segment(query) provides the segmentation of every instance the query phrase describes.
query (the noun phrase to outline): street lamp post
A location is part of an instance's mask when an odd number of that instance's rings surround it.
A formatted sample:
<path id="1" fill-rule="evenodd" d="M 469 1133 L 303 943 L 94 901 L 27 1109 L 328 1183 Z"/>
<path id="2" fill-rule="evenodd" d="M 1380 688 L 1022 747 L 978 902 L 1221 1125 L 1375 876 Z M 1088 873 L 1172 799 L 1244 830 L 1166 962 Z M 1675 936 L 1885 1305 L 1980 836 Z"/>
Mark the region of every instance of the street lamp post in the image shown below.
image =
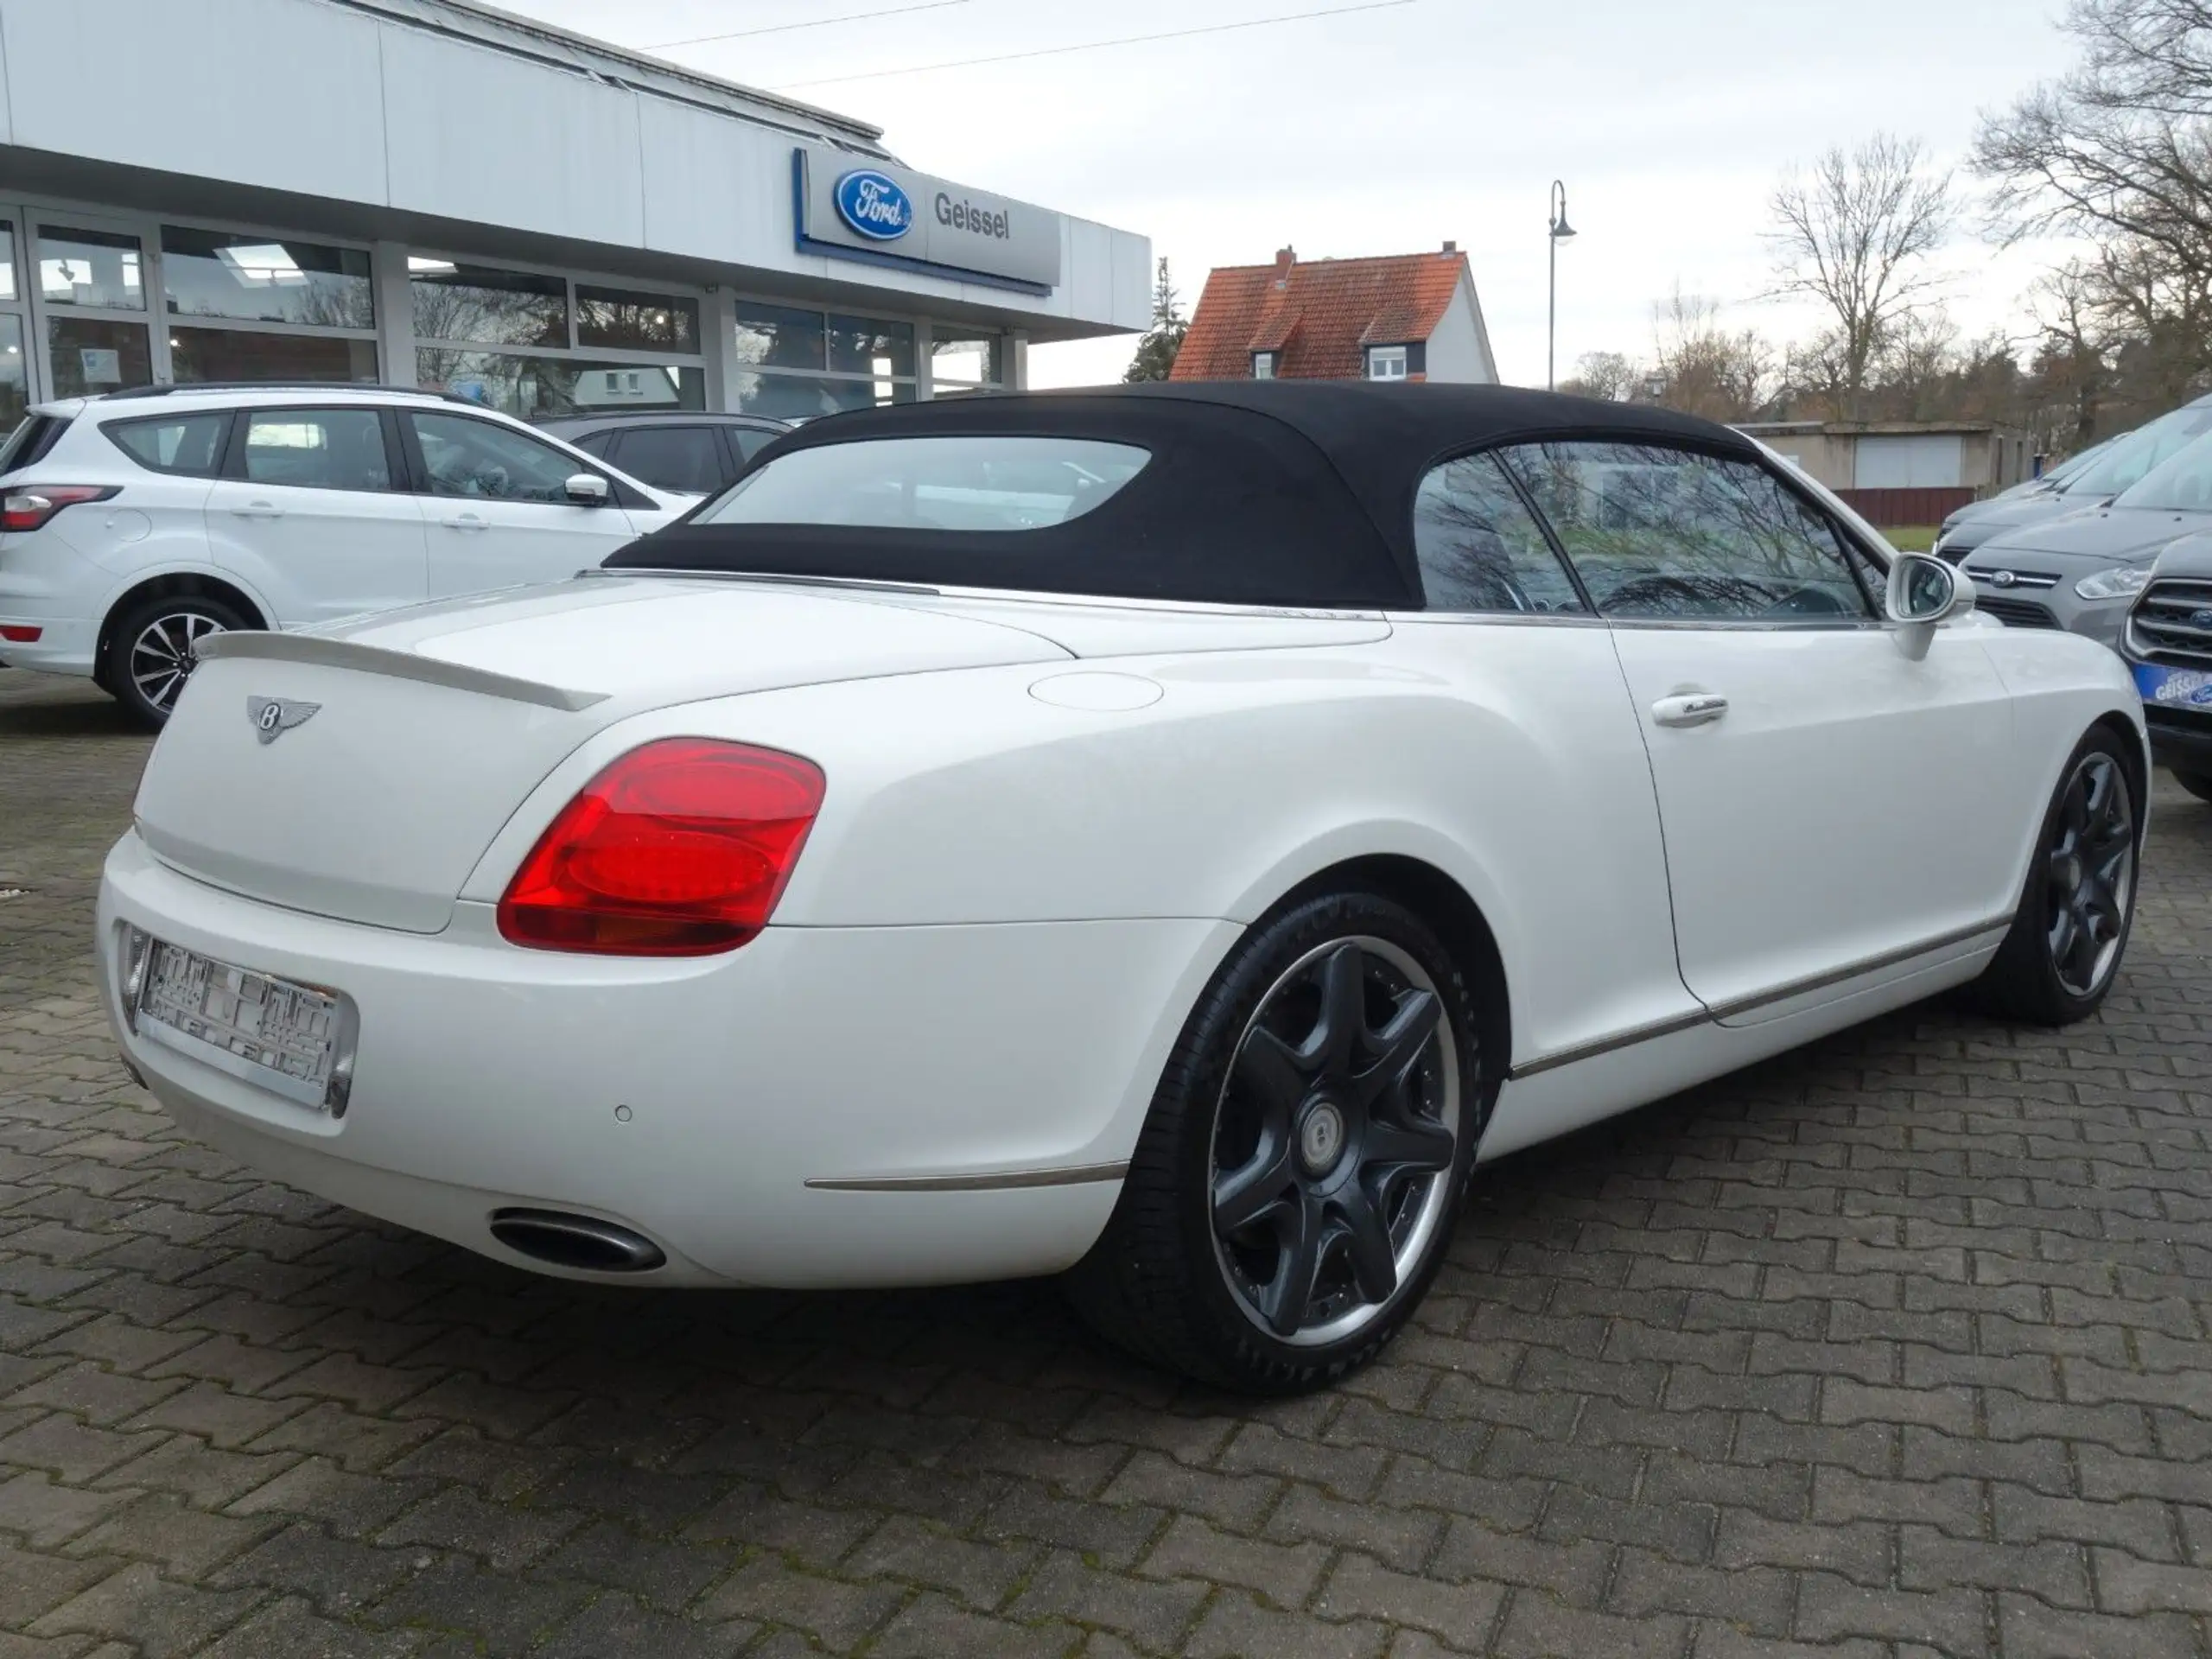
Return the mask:
<path id="1" fill-rule="evenodd" d="M 1551 186 L 1549 233 L 1549 302 L 1548 332 L 1547 390 L 1555 390 L 1556 305 L 1556 264 L 1559 245 L 1577 234 L 1567 221 L 1564 183 L 1555 179 Z"/>

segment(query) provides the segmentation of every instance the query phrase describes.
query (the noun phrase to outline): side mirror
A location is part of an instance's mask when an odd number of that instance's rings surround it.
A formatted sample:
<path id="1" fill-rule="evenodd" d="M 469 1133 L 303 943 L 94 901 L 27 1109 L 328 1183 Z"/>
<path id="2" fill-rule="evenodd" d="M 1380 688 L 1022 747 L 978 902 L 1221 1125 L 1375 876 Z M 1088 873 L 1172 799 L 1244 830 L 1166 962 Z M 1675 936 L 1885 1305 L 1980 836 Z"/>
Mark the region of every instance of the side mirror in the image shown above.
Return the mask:
<path id="1" fill-rule="evenodd" d="M 567 499 L 572 504 L 582 506 L 605 506 L 612 498 L 606 479 L 594 474 L 579 472 L 565 480 L 564 491 Z"/>
<path id="2" fill-rule="evenodd" d="M 1976 597 L 1971 579 L 1961 570 L 1931 555 L 1904 553 L 1895 557 L 1891 569 L 1885 597 L 1886 618 L 1897 628 L 1899 645 L 1912 660 L 1924 658 L 1937 626 L 1948 618 L 1970 613 Z"/>

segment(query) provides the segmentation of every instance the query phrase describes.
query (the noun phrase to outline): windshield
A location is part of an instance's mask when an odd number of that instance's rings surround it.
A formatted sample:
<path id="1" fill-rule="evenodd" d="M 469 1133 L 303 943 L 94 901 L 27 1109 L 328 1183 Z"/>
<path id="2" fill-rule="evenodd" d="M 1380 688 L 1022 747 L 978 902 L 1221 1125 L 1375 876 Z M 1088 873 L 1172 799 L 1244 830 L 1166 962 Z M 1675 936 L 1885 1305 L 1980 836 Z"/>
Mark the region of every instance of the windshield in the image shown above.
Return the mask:
<path id="1" fill-rule="evenodd" d="M 2096 465 L 2119 439 L 2108 439 L 2094 445 L 2051 468 L 2039 480 L 2033 480 L 2057 493 L 2065 493 L 2092 467 Z"/>
<path id="2" fill-rule="evenodd" d="M 693 518 L 693 524 L 771 524 L 1014 532 L 1065 524 L 1095 510 L 1135 477 L 1151 458 L 1147 450 L 1130 445 L 1073 438 L 993 435 L 861 440 L 793 450 L 766 461 Z"/>
<path id="3" fill-rule="evenodd" d="M 2067 494 L 2088 498 L 2116 496 L 2131 487 L 2203 434 L 2212 430 L 2212 404 L 2193 404 L 2171 412 L 2114 440 L 2094 464 L 2067 486 Z"/>
<path id="4" fill-rule="evenodd" d="M 2114 506 L 2166 511 L 2212 512 L 2212 432 L 2179 451 L 2115 499 Z"/>

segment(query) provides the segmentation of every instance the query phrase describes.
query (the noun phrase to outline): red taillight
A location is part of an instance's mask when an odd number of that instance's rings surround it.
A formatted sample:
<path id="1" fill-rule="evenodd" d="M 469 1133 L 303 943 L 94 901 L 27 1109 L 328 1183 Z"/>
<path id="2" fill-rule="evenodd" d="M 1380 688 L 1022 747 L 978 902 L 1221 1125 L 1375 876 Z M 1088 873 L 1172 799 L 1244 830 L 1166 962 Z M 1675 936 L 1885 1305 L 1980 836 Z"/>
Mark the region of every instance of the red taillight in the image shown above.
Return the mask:
<path id="1" fill-rule="evenodd" d="M 35 531 L 67 506 L 111 499 L 118 493 L 118 486 L 24 485 L 10 487 L 0 499 L 0 532 Z"/>
<path id="2" fill-rule="evenodd" d="M 16 643 L 35 643 L 42 637 L 42 626 L 25 625 L 0 625 L 0 640 Z"/>
<path id="3" fill-rule="evenodd" d="M 820 806 L 825 785 L 821 769 L 801 757 L 742 744 L 678 737 L 649 743 L 620 758 L 593 779 L 545 831 L 511 883 L 497 911 L 500 933 L 512 943 L 536 948 L 612 955 L 694 956 L 733 950 L 754 938 L 768 922 Z"/>

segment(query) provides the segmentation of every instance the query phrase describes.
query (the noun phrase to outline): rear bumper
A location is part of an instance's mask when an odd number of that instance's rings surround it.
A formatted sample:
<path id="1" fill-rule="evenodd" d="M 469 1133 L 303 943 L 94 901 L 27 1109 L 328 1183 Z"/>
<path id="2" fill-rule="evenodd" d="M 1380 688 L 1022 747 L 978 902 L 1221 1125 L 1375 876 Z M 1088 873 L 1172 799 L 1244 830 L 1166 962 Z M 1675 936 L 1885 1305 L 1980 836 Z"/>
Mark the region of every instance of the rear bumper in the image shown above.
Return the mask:
<path id="1" fill-rule="evenodd" d="M 41 636 L 34 642 L 21 642 L 0 635 L 0 664 L 21 669 L 87 677 L 94 672 L 98 625 L 86 619 L 59 619 L 0 604 L 0 627 L 18 626 L 39 628 Z"/>
<path id="2" fill-rule="evenodd" d="M 488 906 L 462 903 L 444 934 L 414 936 L 290 912 L 207 887 L 160 864 L 132 834 L 109 855 L 97 922 L 105 995 L 124 1052 L 182 1127 L 280 1180 L 523 1267 L 547 1270 L 491 1238 L 491 1212 L 505 1207 L 549 1208 L 614 1222 L 640 1232 L 667 1252 L 667 1265 L 620 1281 L 817 1287 L 948 1282 L 1054 1272 L 1077 1260 L 1103 1229 L 1154 1087 L 1186 1008 L 1238 930 L 1225 921 L 1177 920 L 876 929 L 774 928 L 728 957 L 677 962 L 619 961 L 519 950 L 498 938 Z M 117 990 L 117 941 L 124 923 L 216 958 L 344 991 L 359 1008 L 359 1041 L 347 1112 L 334 1121 L 126 1029 Z M 888 1181 L 895 1190 L 824 1187 L 820 1182 Z"/>

